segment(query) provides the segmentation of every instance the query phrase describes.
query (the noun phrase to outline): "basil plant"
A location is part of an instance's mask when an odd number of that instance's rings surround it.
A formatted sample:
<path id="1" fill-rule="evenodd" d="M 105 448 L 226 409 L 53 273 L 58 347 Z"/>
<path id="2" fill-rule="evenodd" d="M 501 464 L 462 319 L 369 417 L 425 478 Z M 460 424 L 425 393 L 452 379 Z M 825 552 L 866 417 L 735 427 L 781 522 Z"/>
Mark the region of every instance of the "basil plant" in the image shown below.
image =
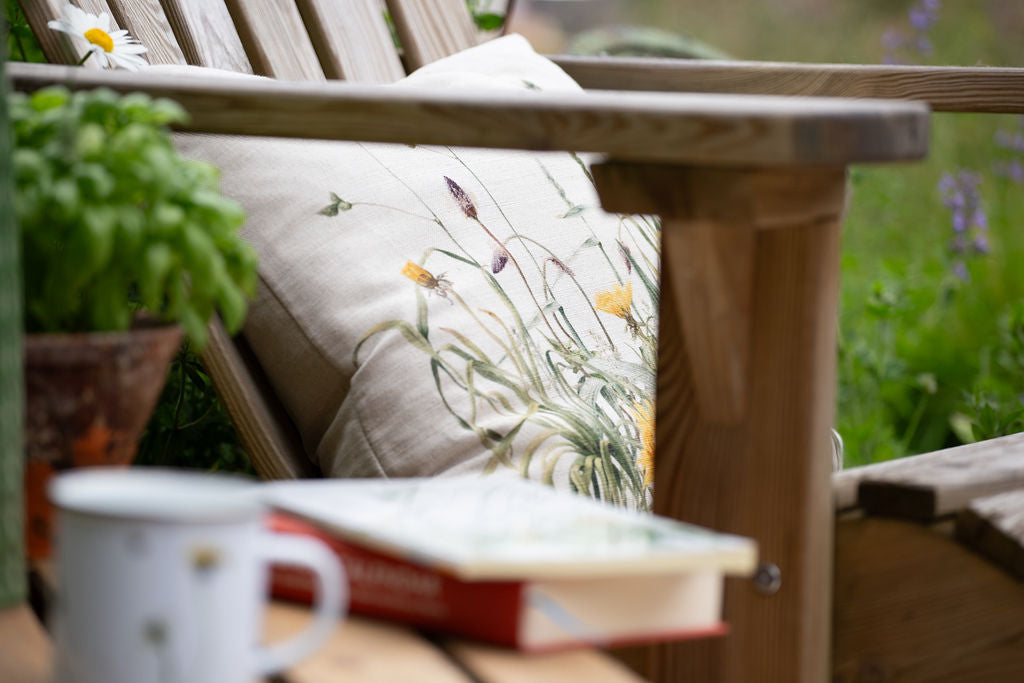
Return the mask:
<path id="1" fill-rule="evenodd" d="M 175 103 L 138 94 L 119 95 L 107 89 L 72 94 L 58 86 L 27 95 L 16 93 L 8 95 L 14 140 L 15 210 L 21 233 L 26 326 L 28 332 L 63 332 L 125 330 L 141 312 L 161 320 L 180 322 L 188 337 L 199 346 L 205 342 L 207 321 L 218 310 L 230 332 L 239 329 L 255 285 L 256 253 L 237 235 L 244 218 L 241 206 L 219 194 L 219 170 L 207 163 L 180 158 L 173 145 L 167 124 L 184 121 L 184 111 Z"/>

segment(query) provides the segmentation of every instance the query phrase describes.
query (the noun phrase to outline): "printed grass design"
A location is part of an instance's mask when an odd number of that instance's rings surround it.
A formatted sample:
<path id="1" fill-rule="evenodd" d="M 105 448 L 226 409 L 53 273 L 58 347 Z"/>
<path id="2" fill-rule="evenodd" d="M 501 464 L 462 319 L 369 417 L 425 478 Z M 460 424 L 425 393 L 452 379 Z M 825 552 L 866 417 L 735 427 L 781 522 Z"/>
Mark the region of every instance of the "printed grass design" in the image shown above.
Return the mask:
<path id="1" fill-rule="evenodd" d="M 559 221 L 583 221 L 588 237 L 569 254 L 560 254 L 517 230 L 488 190 L 452 149 L 446 151 L 467 170 L 463 178 L 439 177 L 464 218 L 485 234 L 493 245 L 490 253 L 471 254 L 455 237 L 455 233 L 421 197 L 416 198 L 450 240 L 450 244 L 429 248 L 417 259 L 410 258 L 395 276 L 411 279 L 418 310 L 415 320 L 386 320 L 369 329 L 354 350 L 353 361 L 358 366 L 361 346 L 375 335 L 397 333 L 427 357 L 438 396 L 457 425 L 473 432 L 491 456 L 486 471 L 507 467 L 554 485 L 557 476 L 572 490 L 624 506 L 648 509 L 653 475 L 653 395 L 656 343 L 658 224 L 644 217 L 621 217 L 615 245 L 601 243 L 589 226 L 584 208 L 573 202 L 544 166 L 540 169 L 567 205 L 565 213 L 553 218 L 552 231 L 565 229 Z M 572 268 L 578 256 L 588 250 L 599 250 L 608 270 L 602 277 L 612 283 L 608 290 L 587 292 Z M 430 297 L 441 298 L 465 312 L 466 330 L 433 326 L 430 319 Z M 497 295 L 501 308 L 493 310 L 474 304 L 474 293 L 482 286 Z M 482 425 L 482 414 L 508 416 L 511 427 L 503 433 Z M 330 216 L 359 207 L 334 195 L 321 213 Z M 553 285 L 568 277 L 574 299 L 575 307 L 559 300 Z M 608 330 L 623 324 L 633 344 L 619 349 Z M 516 280 L 527 294 L 514 301 L 507 287 Z M 493 204 L 476 206 L 463 184 Z M 634 279 L 647 295 L 642 305 L 634 297 Z M 500 230 L 486 223 L 495 215 L 506 224 Z M 460 392 L 469 401 L 455 401 L 452 392 Z M 458 269 L 460 280 L 448 279 L 451 270 Z"/>

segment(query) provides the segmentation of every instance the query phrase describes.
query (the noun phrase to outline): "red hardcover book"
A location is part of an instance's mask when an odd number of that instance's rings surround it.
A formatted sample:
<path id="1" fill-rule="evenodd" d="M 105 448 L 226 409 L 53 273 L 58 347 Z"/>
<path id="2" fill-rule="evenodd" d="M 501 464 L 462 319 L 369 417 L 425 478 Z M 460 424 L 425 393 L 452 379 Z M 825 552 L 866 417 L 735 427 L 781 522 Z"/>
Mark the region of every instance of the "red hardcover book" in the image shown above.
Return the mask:
<path id="1" fill-rule="evenodd" d="M 271 502 L 278 510 L 268 520 L 274 531 L 312 535 L 326 542 L 342 560 L 349 578 L 350 611 L 529 651 L 545 651 L 575 647 L 624 645 L 719 635 L 727 630 L 720 617 L 723 574 L 751 572 L 757 555 L 752 542 L 645 515 L 635 515 L 533 483 L 473 479 L 298 482 L 271 484 Z M 271 593 L 279 598 L 310 602 L 314 589 L 312 575 L 296 567 L 274 566 Z M 508 510 L 527 510 L 531 512 L 510 522 Z"/>

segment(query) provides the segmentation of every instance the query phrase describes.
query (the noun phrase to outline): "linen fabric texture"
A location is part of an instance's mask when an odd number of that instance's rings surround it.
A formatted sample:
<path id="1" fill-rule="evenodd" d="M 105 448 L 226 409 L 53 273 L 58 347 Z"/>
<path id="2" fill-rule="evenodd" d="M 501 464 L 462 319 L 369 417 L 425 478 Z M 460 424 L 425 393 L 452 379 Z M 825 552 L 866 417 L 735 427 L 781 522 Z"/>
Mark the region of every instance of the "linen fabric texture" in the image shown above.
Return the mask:
<path id="1" fill-rule="evenodd" d="M 243 332 L 297 427 L 308 453 L 326 475 L 341 477 L 404 477 L 507 470 L 626 506 L 648 507 L 652 473 L 659 227 L 652 219 L 603 213 L 584 159 L 574 154 L 179 134 L 180 151 L 220 166 L 224 194 L 242 203 L 249 216 L 242 235 L 260 252 L 259 289 Z M 539 91 L 580 92 L 577 83 L 518 36 L 508 36 L 428 65 L 391 87 L 513 92 L 529 98 Z"/>

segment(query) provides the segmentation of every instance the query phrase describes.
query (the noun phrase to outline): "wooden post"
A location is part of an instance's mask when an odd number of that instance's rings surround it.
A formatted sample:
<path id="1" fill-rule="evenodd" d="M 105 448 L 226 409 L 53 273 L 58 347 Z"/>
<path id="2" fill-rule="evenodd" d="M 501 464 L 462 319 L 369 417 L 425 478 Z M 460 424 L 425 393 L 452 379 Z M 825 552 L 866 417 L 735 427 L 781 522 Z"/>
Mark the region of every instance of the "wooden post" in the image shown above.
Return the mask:
<path id="1" fill-rule="evenodd" d="M 656 512 L 720 530 L 751 536 L 759 542 L 761 563 L 778 567 L 782 583 L 731 580 L 727 588 L 725 617 L 733 630 L 728 637 L 652 648 L 648 674 L 658 681 L 822 682 L 829 672 L 832 520 L 829 438 L 834 409 L 836 320 L 838 289 L 839 217 L 843 208 L 844 168 L 720 169 L 612 163 L 595 166 L 595 177 L 606 210 L 657 213 L 662 217 L 663 243 L 654 502 Z"/>

